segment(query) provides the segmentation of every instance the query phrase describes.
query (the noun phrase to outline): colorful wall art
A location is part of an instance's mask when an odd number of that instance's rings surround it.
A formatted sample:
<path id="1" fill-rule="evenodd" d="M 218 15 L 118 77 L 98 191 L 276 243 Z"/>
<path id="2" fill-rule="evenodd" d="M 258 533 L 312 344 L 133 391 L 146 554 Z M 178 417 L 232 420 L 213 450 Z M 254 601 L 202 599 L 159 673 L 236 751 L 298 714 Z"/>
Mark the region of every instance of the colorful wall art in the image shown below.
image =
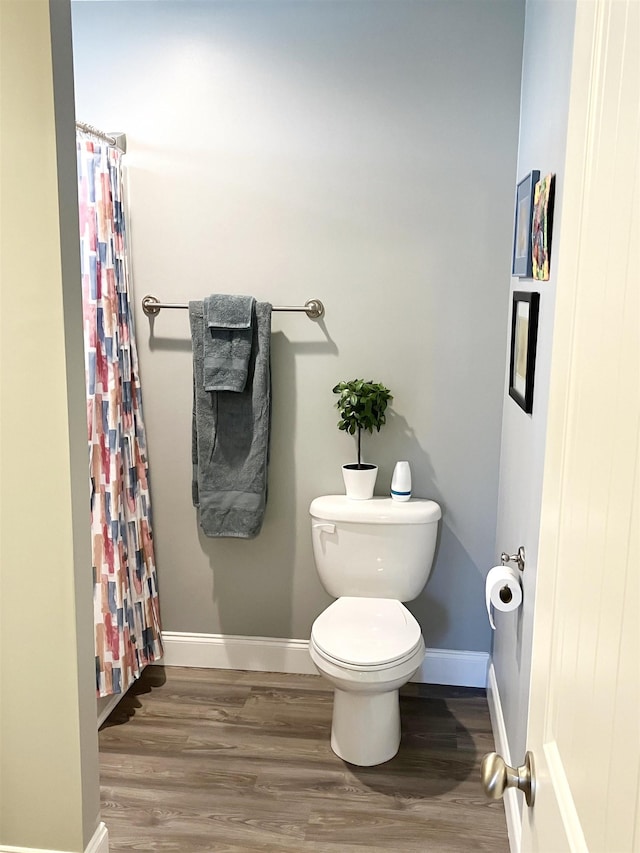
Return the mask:
<path id="1" fill-rule="evenodd" d="M 555 178 L 554 174 L 548 174 L 536 183 L 534 191 L 533 215 L 531 232 L 532 254 L 532 274 L 534 279 L 542 281 L 548 281 L 550 260 Z"/>

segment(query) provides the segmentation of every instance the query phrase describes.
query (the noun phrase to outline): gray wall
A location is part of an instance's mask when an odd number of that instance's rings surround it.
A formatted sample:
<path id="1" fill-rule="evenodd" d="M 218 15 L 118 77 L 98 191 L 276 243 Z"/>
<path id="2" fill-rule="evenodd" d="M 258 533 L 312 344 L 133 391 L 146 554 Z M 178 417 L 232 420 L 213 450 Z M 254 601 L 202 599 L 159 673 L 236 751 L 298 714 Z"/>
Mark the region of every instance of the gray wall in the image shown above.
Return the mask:
<path id="1" fill-rule="evenodd" d="M 255 541 L 209 540 L 200 535 L 190 496 L 191 355 L 186 312 L 164 311 L 151 326 L 138 307 L 137 325 L 149 450 L 162 613 L 165 630 L 307 638 L 313 618 L 330 602 L 316 576 L 310 546 L 308 504 L 315 495 L 342 491 L 340 465 L 353 459 L 353 443 L 337 430 L 332 387 L 339 379 L 360 376 L 385 382 L 394 394 L 393 412 L 383 432 L 366 440 L 365 456 L 381 466 L 377 491 L 386 493 L 396 459 L 411 460 L 415 494 L 439 500 L 445 514 L 435 568 L 427 589 L 411 606 L 422 624 L 428 647 L 489 651 L 490 636 L 483 604 L 483 578 L 494 556 L 502 397 L 524 8 L 522 3 L 475 0 L 464 2 L 237 2 L 75 3 L 73 9 L 77 116 L 100 126 L 127 132 L 134 284 L 138 298 L 151 292 L 165 301 L 183 302 L 215 291 L 252 293 L 275 304 L 300 304 L 314 296 L 325 301 L 326 321 L 314 324 L 303 316 L 278 314 L 273 323 L 273 428 L 268 511 L 263 531 Z"/>
<path id="2" fill-rule="evenodd" d="M 508 395 L 505 388 L 496 551 L 512 549 L 511 554 L 522 544 L 528 553 L 523 579 L 523 608 L 512 614 L 497 614 L 493 658 L 512 760 L 520 763 L 525 752 L 539 531 L 557 271 L 562 260 L 557 252 L 562 221 L 562 200 L 575 8 L 574 0 L 528 0 L 526 10 L 518 173 L 518 181 L 533 169 L 538 169 L 541 175 L 556 173 L 556 197 L 549 282 L 512 279 L 512 289 L 540 292 L 540 312 L 533 412 L 527 416 Z"/>

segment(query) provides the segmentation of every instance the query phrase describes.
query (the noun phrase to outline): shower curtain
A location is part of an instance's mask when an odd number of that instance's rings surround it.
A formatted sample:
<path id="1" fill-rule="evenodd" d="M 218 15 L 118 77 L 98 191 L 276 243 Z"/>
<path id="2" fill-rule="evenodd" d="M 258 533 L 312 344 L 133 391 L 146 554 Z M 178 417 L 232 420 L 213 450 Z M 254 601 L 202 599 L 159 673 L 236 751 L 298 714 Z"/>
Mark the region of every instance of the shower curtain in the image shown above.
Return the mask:
<path id="1" fill-rule="evenodd" d="M 79 135 L 77 141 L 82 284 L 90 476 L 91 524 L 94 584 L 95 656 L 97 694 L 101 696 L 124 692 L 139 675 L 144 665 L 162 656 L 156 570 L 152 534 L 146 446 L 132 311 L 130 302 L 123 197 L 122 154 L 117 148 Z"/>

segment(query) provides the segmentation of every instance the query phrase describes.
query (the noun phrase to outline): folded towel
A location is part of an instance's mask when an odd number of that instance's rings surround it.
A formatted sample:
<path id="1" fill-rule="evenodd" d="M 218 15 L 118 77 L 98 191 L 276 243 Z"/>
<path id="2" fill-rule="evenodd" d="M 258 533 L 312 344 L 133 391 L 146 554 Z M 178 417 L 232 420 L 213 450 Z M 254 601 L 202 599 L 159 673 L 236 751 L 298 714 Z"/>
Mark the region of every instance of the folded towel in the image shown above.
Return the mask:
<path id="1" fill-rule="evenodd" d="M 234 295 L 214 294 L 204 299 L 205 334 L 204 339 L 204 370 L 203 377 L 205 391 L 229 391 L 242 392 L 245 388 L 252 341 L 252 321 L 255 301 L 253 297 Z"/>
<path id="2" fill-rule="evenodd" d="M 204 363 L 204 342 L 209 330 L 204 318 L 204 302 L 189 302 L 189 313 L 193 350 L 194 396 L 192 447 L 193 459 L 193 504 L 199 508 L 200 525 L 206 536 L 252 538 L 260 532 L 266 504 L 271 400 L 270 393 L 270 370 L 271 304 L 255 302 L 251 347 L 246 386 L 243 392 L 207 392 L 203 385 Z"/>
<path id="3" fill-rule="evenodd" d="M 213 294 L 204 300 L 204 311 L 205 321 L 208 327 L 226 329 L 247 329 L 251 327 L 253 310 L 255 300 L 253 296 Z"/>

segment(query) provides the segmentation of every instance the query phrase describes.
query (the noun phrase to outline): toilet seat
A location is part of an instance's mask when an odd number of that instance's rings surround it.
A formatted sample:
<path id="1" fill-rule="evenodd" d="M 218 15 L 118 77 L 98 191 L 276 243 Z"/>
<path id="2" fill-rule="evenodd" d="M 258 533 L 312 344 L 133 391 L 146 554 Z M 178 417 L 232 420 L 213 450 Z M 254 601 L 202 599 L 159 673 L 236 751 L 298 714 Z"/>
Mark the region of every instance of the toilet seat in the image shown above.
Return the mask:
<path id="1" fill-rule="evenodd" d="M 329 606 L 314 622 L 311 634 L 311 641 L 317 653 L 330 662 L 342 668 L 359 671 L 370 671 L 395 667 L 412 657 L 423 644 L 420 626 L 413 616 L 401 602 L 396 600 L 358 597 L 341 597 Z"/>
<path id="2" fill-rule="evenodd" d="M 330 655 L 319 648 L 311 638 L 310 648 L 317 656 L 322 661 L 327 665 L 332 665 L 338 669 L 355 673 L 382 673 L 396 668 L 408 661 L 420 650 L 424 655 L 424 651 L 419 641 L 414 648 L 404 656 L 392 662 L 384 664 L 356 665 L 345 662 L 338 658 Z M 319 665 L 319 661 L 315 662 Z"/>

